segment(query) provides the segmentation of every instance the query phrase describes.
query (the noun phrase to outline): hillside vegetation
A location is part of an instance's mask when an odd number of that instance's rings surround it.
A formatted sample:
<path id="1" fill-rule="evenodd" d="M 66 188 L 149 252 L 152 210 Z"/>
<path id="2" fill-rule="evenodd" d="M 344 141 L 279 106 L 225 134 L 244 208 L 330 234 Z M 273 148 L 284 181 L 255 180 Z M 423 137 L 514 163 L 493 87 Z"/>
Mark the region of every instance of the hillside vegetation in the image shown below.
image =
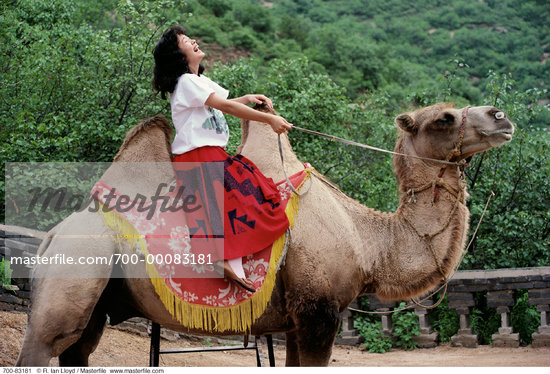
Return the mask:
<path id="1" fill-rule="evenodd" d="M 271 96 L 279 112 L 297 125 L 389 149 L 397 139 L 393 118 L 403 111 L 441 101 L 456 101 L 458 105 L 494 105 L 504 110 L 519 128 L 512 143 L 478 156 L 468 170 L 472 227 L 478 223 L 485 202 L 491 191 L 497 193 L 462 268 L 487 268 L 550 265 L 550 144 L 547 82 L 550 62 L 545 62 L 549 48 L 548 1 L 435 1 L 329 1 L 285 0 L 262 3 L 248 0 L 126 1 L 17 0 L 1 2 L 0 27 L 0 157 L 3 162 L 53 161 L 111 161 L 127 131 L 141 119 L 160 113 L 169 118 L 169 104 L 151 91 L 152 47 L 166 26 L 180 23 L 210 51 L 208 75 L 229 89 L 232 96 L 255 92 Z M 330 142 L 304 133 L 290 132 L 293 145 L 301 160 L 308 161 L 353 197 L 374 208 L 386 211 L 396 209 L 397 197 L 390 157 Z M 15 209 L 9 203 L 10 193 L 24 193 L 24 189 L 7 192 L 5 222 L 46 228 L 63 217 L 55 213 L 32 218 L 33 213 Z M 240 139 L 239 120 L 229 119 L 232 133 L 229 148 L 234 151 Z M 38 185 L 53 177 L 38 168 L 33 183 Z M 0 191 L 6 188 L 2 177 Z"/>
<path id="2" fill-rule="evenodd" d="M 379 1 L 361 0 L 274 0 L 271 7 L 261 6 L 258 1 L 242 0 L 232 1 L 209 0 L 205 1 L 188 1 L 188 10 L 195 15 L 188 22 L 190 32 L 205 40 L 252 50 L 263 59 L 282 58 L 305 55 L 310 59 L 316 70 L 324 72 L 346 89 L 347 96 L 356 97 L 359 93 L 385 88 L 402 104 L 409 99 L 403 92 L 413 89 L 432 98 L 439 94 L 439 81 L 453 70 L 463 79 L 453 87 L 453 94 L 472 102 L 481 100 L 489 71 L 512 74 L 520 90 L 548 88 L 550 72 L 550 63 L 545 62 L 550 53 L 550 6 L 547 1 L 483 0 L 479 1 L 459 0 L 421 0 L 412 2 L 400 0 Z"/>

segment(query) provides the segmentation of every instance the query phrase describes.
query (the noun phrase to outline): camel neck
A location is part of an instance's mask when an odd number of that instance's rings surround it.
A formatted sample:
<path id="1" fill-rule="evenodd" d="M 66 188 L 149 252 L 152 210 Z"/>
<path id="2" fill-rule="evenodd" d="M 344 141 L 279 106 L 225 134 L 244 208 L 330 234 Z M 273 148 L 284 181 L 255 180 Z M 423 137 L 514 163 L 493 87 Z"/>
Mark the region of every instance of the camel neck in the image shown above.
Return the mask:
<path id="1" fill-rule="evenodd" d="M 466 237 L 469 215 L 466 206 L 453 195 L 445 191 L 441 193 L 438 201 L 434 203 L 432 189 L 427 189 L 416 194 L 414 202 L 406 195 L 402 195 L 400 207 L 393 213 L 382 213 L 357 204 L 351 211 L 357 226 L 357 231 L 362 237 L 363 246 L 361 263 L 368 281 L 376 283 L 377 295 L 382 298 L 405 299 L 421 290 L 429 290 L 443 278 L 442 273 L 447 274 L 454 267 L 460 256 Z"/>

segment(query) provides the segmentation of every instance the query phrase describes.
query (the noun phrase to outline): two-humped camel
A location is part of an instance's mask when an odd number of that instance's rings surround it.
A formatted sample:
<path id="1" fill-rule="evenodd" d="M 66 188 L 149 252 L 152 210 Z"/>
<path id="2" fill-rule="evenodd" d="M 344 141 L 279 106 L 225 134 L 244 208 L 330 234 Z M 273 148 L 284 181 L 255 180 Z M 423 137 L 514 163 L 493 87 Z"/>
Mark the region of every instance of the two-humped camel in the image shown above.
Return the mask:
<path id="1" fill-rule="evenodd" d="M 437 285 L 455 266 L 463 250 L 467 233 L 469 213 L 464 201 L 462 183 L 456 166 L 448 166 L 443 173 L 441 163 L 409 157 L 394 156 L 395 173 L 402 195 L 399 208 L 393 213 L 378 212 L 362 205 L 331 186 L 321 178 L 314 177 L 310 191 L 300 199 L 300 209 L 295 222 L 285 264 L 279 272 L 271 300 L 265 312 L 253 325 L 251 334 L 286 332 L 286 365 L 328 365 L 343 310 L 362 292 L 375 292 L 380 298 L 400 300 L 423 294 Z M 36 269 L 37 277 L 33 280 L 32 309 L 17 365 L 47 366 L 52 357 L 59 356 L 61 365 L 86 365 L 101 336 L 107 316 L 113 325 L 133 316 L 143 316 L 177 331 L 187 331 L 168 313 L 142 269 L 128 267 L 122 270 L 132 274 L 130 278 L 109 278 L 113 268 L 107 265 L 88 266 L 72 279 L 55 277 L 60 268 L 53 265 Z M 398 116 L 395 122 L 403 132 L 395 148 L 396 152 L 428 158 L 443 160 L 453 151 L 461 132 L 460 127 L 464 123 L 460 152 L 450 160 L 457 161 L 510 141 L 515 127 L 500 110 L 487 106 L 456 109 L 448 105 L 439 104 Z M 39 249 L 41 255 L 64 253 L 75 255 L 108 255 L 119 252 L 132 253 L 128 245 L 117 246 L 112 239 L 114 233 L 104 224 L 100 214 L 85 211 L 72 215 L 52 230 Z M 115 161 L 149 161 L 170 162 L 169 144 L 171 129 L 163 117 L 153 117 L 137 126 L 129 133 Z M 275 132 L 264 124 L 244 121 L 241 153 L 255 162 L 262 172 L 276 180 L 284 180 Z M 138 172 L 121 170 L 107 172 L 103 179 L 112 182 L 131 180 L 125 188 L 143 192 L 171 177 L 172 169 L 168 167 L 164 170 L 154 170 L 140 180 Z M 292 152 L 287 136 L 282 142 L 286 168 L 289 174 L 302 170 L 303 165 Z M 67 239 L 58 236 L 92 233 L 93 238 Z M 438 185 L 438 199 L 434 203 L 434 187 L 423 188 L 435 181 Z"/>

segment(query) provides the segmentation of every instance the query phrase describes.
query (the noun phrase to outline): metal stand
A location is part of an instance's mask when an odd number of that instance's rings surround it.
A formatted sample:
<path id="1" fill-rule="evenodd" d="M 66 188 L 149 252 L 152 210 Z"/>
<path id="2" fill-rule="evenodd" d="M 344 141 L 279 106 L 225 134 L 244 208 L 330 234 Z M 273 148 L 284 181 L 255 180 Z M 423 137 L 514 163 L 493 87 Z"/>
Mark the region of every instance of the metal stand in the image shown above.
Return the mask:
<path id="1" fill-rule="evenodd" d="M 150 356 L 150 367 L 159 367 L 160 343 L 160 325 L 156 323 L 152 323 L 151 330 Z"/>
<path id="2" fill-rule="evenodd" d="M 208 347 L 186 348 L 164 349 L 160 349 L 160 325 L 156 323 L 152 323 L 151 334 L 150 357 L 150 367 L 159 367 L 159 358 L 160 354 L 190 353 L 220 351 L 245 350 L 256 350 L 257 367 L 265 367 L 265 355 L 263 354 L 261 336 L 255 336 L 255 343 L 247 346 L 228 346 Z M 265 335 L 268 349 L 269 367 L 275 367 L 275 360 L 273 346 L 273 340 L 271 335 Z"/>

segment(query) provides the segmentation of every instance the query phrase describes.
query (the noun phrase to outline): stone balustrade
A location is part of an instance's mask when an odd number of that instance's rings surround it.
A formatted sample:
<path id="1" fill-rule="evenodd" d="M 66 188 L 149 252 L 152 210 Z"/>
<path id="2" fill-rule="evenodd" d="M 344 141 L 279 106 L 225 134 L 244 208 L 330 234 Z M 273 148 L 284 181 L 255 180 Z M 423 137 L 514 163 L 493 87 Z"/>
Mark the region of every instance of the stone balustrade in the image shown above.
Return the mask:
<path id="1" fill-rule="evenodd" d="M 501 318 L 501 326 L 492 337 L 493 345 L 501 347 L 517 347 L 520 343 L 519 334 L 514 332 L 510 322 L 511 308 L 514 304 L 514 290 L 528 290 L 529 304 L 535 306 L 540 316 L 540 325 L 537 331 L 532 335 L 534 347 L 550 346 L 550 328 L 548 316 L 550 309 L 550 267 L 462 271 L 457 272 L 448 285 L 448 305 L 459 315 L 460 327 L 457 333 L 450 339 L 453 346 L 478 347 L 478 336 L 474 333 L 470 324 L 470 315 L 475 303 L 474 293 L 487 292 L 487 307 L 496 309 Z M 0 231 L 0 258 L 8 255 L 29 256 L 35 255 L 39 244 L 45 233 L 24 228 L 1 226 Z M 26 278 L 17 279 L 18 292 L 14 293 L 0 289 L 0 310 L 25 310 L 29 305 L 30 286 Z M 429 323 L 429 310 L 415 305 L 414 311 L 419 319 L 421 334 L 415 338 L 419 346 L 424 348 L 435 347 L 438 342 L 438 336 Z M 342 329 L 336 343 L 347 344 L 357 344 L 359 339 L 357 332 L 353 326 L 353 315 L 348 309 L 343 315 Z M 397 302 L 382 302 L 373 295 L 368 295 L 372 311 L 385 312 L 393 310 L 398 304 Z M 383 331 L 386 336 L 392 337 L 392 321 L 391 314 L 381 316 Z M 427 306 L 432 305 L 433 301 L 429 300 L 422 303 Z M 350 307 L 359 308 L 355 301 Z"/>
<path id="2" fill-rule="evenodd" d="M 474 294 L 480 292 L 486 292 L 488 308 L 494 308 L 501 317 L 501 325 L 497 332 L 492 335 L 492 345 L 498 347 L 518 347 L 520 343 L 519 334 L 514 332 L 510 322 L 511 309 L 515 302 L 514 297 L 514 290 L 528 290 L 529 304 L 535 306 L 540 315 L 540 327 L 532 336 L 532 347 L 550 346 L 550 327 L 548 317 L 550 309 L 550 267 L 463 271 L 458 271 L 449 283 L 447 294 L 449 308 L 454 309 L 459 317 L 460 326 L 458 331 L 451 339 L 451 345 L 456 346 L 473 348 L 478 346 L 478 335 L 474 333 L 470 323 L 470 315 L 475 304 Z M 429 311 L 424 308 L 415 306 L 414 311 L 419 319 L 421 334 L 415 338 L 419 346 L 425 348 L 437 346 L 438 337 L 431 326 L 427 317 Z M 386 303 L 378 300 L 375 295 L 368 295 L 372 311 L 384 312 L 392 310 L 399 304 L 395 302 Z M 352 344 L 358 340 L 357 333 L 349 321 L 344 321 L 341 342 Z M 392 323 L 391 314 L 381 316 L 383 331 L 386 336 L 392 336 Z M 346 313 L 344 319 L 353 319 L 352 313 Z M 429 300 L 422 303 L 427 306 L 433 305 L 433 301 Z"/>

